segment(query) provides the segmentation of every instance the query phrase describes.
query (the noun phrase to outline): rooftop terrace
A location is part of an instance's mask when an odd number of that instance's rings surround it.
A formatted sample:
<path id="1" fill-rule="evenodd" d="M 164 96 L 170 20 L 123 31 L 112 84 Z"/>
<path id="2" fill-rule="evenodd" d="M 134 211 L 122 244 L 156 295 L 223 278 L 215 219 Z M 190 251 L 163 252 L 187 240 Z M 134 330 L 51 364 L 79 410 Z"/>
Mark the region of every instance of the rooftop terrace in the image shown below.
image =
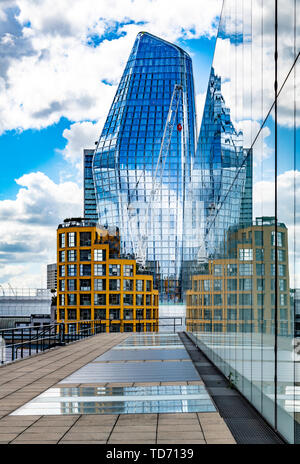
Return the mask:
<path id="1" fill-rule="evenodd" d="M 176 444 L 193 443 L 204 444 L 249 442 L 249 421 L 245 430 L 245 419 L 238 428 L 244 425 L 244 437 L 236 433 L 236 421 L 228 420 L 228 412 L 224 411 L 224 401 L 241 400 L 238 392 L 226 388 L 226 380 L 218 374 L 210 363 L 185 334 L 109 334 L 104 333 L 0 367 L 0 443 L 38 443 L 69 444 L 76 443 L 111 444 L 115 443 Z M 280 439 L 254 417 L 250 404 L 247 411 L 254 428 L 258 427 L 261 441 L 253 442 L 280 443 Z"/>

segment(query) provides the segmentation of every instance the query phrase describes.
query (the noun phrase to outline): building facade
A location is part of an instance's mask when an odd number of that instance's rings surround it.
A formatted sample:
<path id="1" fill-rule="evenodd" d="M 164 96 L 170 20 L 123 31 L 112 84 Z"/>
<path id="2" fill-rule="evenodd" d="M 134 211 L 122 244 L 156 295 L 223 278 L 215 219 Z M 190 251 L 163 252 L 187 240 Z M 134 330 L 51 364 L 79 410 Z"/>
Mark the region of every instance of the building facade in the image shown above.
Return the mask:
<path id="1" fill-rule="evenodd" d="M 47 289 L 54 290 L 58 289 L 57 288 L 57 264 L 55 263 L 51 264 L 48 264 L 47 267 Z"/>
<path id="2" fill-rule="evenodd" d="M 275 293 L 276 289 L 275 272 L 275 218 L 257 218 L 253 226 L 233 228 L 228 235 L 227 258 L 209 260 L 206 266 L 202 265 L 201 274 L 192 276 L 191 283 L 191 289 L 187 291 L 187 330 L 193 330 L 193 323 L 199 332 L 248 333 L 267 333 L 274 334 L 275 328 Z M 290 294 L 288 252 L 288 237 L 287 230 L 284 224 L 278 224 L 277 230 L 278 238 L 277 256 L 278 260 L 279 292 L 278 310 L 280 314 L 280 320 L 278 330 L 281 335 L 291 334 L 293 317 L 290 304 Z"/>
<path id="3" fill-rule="evenodd" d="M 91 149 L 83 149 L 83 184 L 84 189 L 83 190 L 84 194 L 83 205 L 83 214 L 86 219 L 96 222 L 98 221 L 98 217 L 96 204 L 95 193 L 95 189 L 93 176 L 92 165 L 94 153 L 95 150 Z"/>
<path id="4" fill-rule="evenodd" d="M 136 260 L 120 256 L 120 238 L 117 230 L 103 228 L 90 221 L 78 219 L 74 220 L 67 220 L 58 226 L 57 237 L 58 286 L 57 295 L 57 322 L 67 322 L 68 330 L 75 331 L 84 328 L 94 328 L 96 323 L 100 331 L 113 332 L 129 332 L 158 331 L 158 292 L 153 285 L 153 276 L 145 271 L 138 271 Z"/>
<path id="5" fill-rule="evenodd" d="M 120 227 L 122 253 L 134 253 L 138 260 L 144 252 L 146 268 L 152 272 L 160 295 L 160 304 L 172 305 L 172 314 L 183 305 L 182 276 L 186 254 L 183 240 L 185 224 L 185 203 L 192 162 L 195 156 L 196 124 L 192 62 L 188 54 L 177 46 L 145 32 L 140 32 L 137 37 L 130 55 L 98 143 L 93 160 L 93 171 L 99 220 L 103 225 Z M 172 120 L 172 127 L 168 124 Z"/>

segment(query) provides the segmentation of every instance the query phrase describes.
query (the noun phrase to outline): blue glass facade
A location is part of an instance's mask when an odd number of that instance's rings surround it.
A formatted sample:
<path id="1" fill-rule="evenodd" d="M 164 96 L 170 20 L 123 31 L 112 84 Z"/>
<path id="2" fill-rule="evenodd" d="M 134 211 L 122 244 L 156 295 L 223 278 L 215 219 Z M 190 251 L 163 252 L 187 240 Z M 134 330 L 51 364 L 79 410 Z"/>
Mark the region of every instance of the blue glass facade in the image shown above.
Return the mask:
<path id="1" fill-rule="evenodd" d="M 200 191 L 199 199 L 203 209 L 203 249 L 199 257 L 216 257 L 224 253 L 224 235 L 230 226 L 238 224 L 240 220 L 242 201 L 246 184 L 246 173 L 247 151 L 243 149 L 243 132 L 236 130 L 230 116 L 230 109 L 225 106 L 225 101 L 221 91 L 221 76 L 217 76 L 212 68 L 208 86 L 197 150 L 197 161 L 194 166 L 195 173 L 192 179 L 199 179 Z"/>
<path id="2" fill-rule="evenodd" d="M 300 443 L 299 370 L 299 339 L 295 319 L 296 303 L 294 299 L 300 286 L 299 231 L 299 181 L 300 177 L 299 122 L 299 61 L 300 43 L 299 2 L 292 0 L 268 2 L 261 0 L 224 0 L 200 135 L 196 161 L 192 170 L 192 189 L 189 198 L 193 219 L 192 245 L 194 261 L 187 271 L 187 326 L 191 336 L 206 354 L 263 416 L 268 423 L 290 443 Z"/>
<path id="3" fill-rule="evenodd" d="M 183 263 L 185 256 L 183 244 L 187 190 L 189 184 L 192 163 L 195 156 L 196 124 L 192 62 L 188 54 L 178 47 L 148 33 L 142 32 L 138 34 L 119 85 L 96 149 L 93 161 L 93 171 L 100 224 L 120 227 L 123 252 L 139 254 L 139 243 L 143 243 L 147 268 L 154 273 L 159 290 L 161 302 L 170 303 L 182 303 L 183 299 L 181 282 Z M 179 98 L 174 127 L 170 135 L 170 142 L 167 147 L 167 153 L 163 153 L 163 163 L 158 160 L 175 84 L 183 86 Z"/>
<path id="4" fill-rule="evenodd" d="M 84 190 L 84 200 L 83 205 L 84 213 L 84 217 L 89 220 L 97 222 L 98 218 L 95 195 L 95 191 L 93 175 L 92 166 L 94 151 L 93 149 L 83 149 L 83 168 Z"/>

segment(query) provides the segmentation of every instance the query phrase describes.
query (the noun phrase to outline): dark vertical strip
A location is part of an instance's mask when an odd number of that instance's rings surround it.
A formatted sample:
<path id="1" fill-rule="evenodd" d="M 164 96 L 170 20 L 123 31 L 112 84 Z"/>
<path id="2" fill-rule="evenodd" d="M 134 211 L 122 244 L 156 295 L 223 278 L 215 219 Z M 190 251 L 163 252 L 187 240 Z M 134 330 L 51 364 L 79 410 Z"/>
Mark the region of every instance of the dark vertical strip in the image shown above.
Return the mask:
<path id="1" fill-rule="evenodd" d="M 275 99 L 274 108 L 275 130 L 275 142 L 274 146 L 275 150 L 275 160 L 274 171 L 275 181 L 275 205 L 274 209 L 275 219 L 275 327 L 274 334 L 275 338 L 274 349 L 274 364 L 275 362 L 274 371 L 274 399 L 275 403 L 274 416 L 274 422 L 276 432 L 277 430 L 277 382 L 278 368 L 277 364 L 278 360 L 278 248 L 277 231 L 278 227 L 277 222 L 278 222 L 277 211 L 278 207 L 277 202 L 277 148 L 278 150 L 277 141 L 277 111 L 278 75 L 278 68 L 277 70 L 278 62 L 278 0 L 275 0 L 275 51 L 274 55 L 275 67 L 275 76 L 274 85 Z"/>

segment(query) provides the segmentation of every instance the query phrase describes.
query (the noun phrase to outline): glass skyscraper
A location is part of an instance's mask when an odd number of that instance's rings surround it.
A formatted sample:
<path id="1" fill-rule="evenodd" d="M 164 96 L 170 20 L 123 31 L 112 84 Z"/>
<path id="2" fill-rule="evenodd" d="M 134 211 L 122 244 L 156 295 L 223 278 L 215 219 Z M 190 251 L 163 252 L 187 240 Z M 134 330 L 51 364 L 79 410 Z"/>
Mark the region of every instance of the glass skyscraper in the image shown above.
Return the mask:
<path id="1" fill-rule="evenodd" d="M 195 156 L 196 130 L 196 120 L 192 61 L 188 54 L 177 46 L 145 32 L 140 32 L 137 37 L 127 63 L 98 143 L 93 160 L 93 171 L 99 220 L 102 225 L 119 227 L 121 239 L 122 252 L 126 254 L 134 253 L 138 259 L 140 253 L 144 253 L 146 268 L 154 274 L 155 282 L 159 291 L 161 303 L 170 305 L 183 303 L 182 281 L 183 263 L 187 258 L 183 244 L 186 224 L 185 220 L 187 196 L 192 164 Z M 173 126 L 168 125 L 168 115 L 173 118 Z M 174 91 L 176 85 L 180 86 L 178 92 Z M 172 107 L 171 100 L 178 103 Z"/>

